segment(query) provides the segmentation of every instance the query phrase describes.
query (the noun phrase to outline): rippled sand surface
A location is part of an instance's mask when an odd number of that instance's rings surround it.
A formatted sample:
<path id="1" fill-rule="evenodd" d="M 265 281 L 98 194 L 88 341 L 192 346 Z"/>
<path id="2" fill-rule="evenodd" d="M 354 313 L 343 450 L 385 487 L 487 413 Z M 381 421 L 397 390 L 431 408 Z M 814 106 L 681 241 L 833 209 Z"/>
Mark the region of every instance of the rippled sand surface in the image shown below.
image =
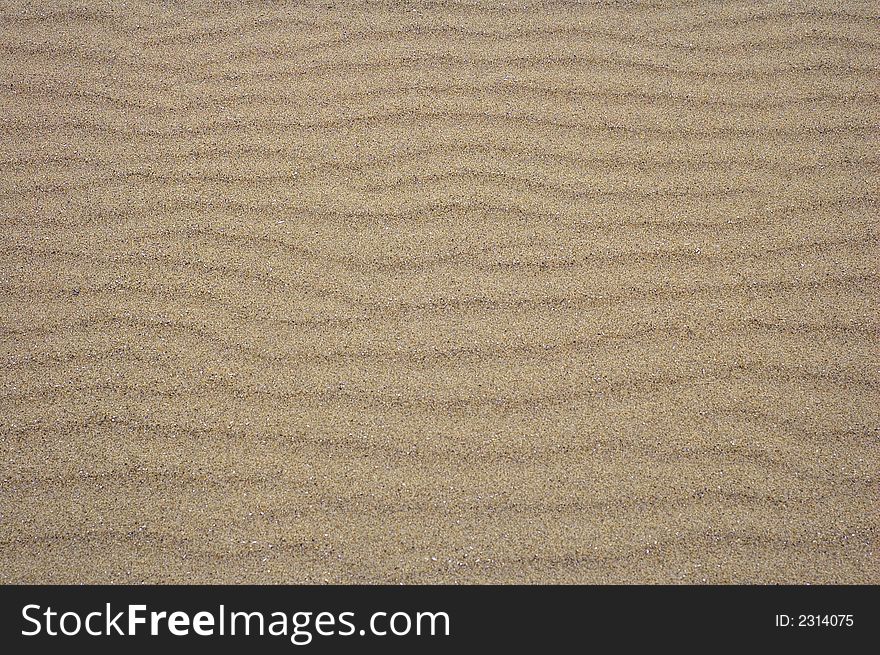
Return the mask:
<path id="1" fill-rule="evenodd" d="M 880 8 L 873 2 L 461 2 L 109 2 L 3 3 L 0 9 L 0 481 L 0 582 L 252 582 L 879 583 L 878 225 L 880 118 Z"/>

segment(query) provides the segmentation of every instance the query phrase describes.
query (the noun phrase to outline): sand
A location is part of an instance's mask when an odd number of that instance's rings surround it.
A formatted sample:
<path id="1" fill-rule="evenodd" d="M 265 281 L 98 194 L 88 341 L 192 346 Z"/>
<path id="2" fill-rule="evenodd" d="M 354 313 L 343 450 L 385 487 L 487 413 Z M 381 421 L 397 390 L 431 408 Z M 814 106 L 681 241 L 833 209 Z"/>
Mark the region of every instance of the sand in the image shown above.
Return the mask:
<path id="1" fill-rule="evenodd" d="M 880 583 L 878 272 L 880 13 L 872 2 L 452 2 L 113 2 L 3 3 L 0 12 L 0 369 L 0 583 Z"/>

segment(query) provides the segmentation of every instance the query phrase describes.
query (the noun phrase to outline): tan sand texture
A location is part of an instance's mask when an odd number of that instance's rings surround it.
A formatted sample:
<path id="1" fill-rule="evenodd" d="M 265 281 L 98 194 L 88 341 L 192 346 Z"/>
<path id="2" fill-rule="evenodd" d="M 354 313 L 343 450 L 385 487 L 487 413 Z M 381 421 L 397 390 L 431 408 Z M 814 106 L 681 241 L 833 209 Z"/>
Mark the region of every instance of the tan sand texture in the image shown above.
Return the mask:
<path id="1" fill-rule="evenodd" d="M 878 148 L 880 144 L 880 8 L 873 2 L 409 2 L 4 2 L 0 11 L 0 335 L 4 384 L 0 405 L 0 582 L 467 583 L 879 583 Z"/>

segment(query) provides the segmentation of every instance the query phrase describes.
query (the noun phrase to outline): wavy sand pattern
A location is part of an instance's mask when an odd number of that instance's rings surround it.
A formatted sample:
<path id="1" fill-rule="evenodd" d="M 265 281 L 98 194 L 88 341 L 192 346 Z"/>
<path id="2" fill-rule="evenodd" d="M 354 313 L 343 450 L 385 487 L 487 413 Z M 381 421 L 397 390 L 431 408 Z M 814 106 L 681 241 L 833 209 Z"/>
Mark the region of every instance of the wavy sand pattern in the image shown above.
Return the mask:
<path id="1" fill-rule="evenodd" d="M 509 2 L 452 0 L 435 2 L 128 2 L 3 3 L 0 12 L 0 336 L 4 385 L 0 404 L 0 582 L 879 582 L 878 209 L 880 202 L 880 11 L 874 2 Z"/>

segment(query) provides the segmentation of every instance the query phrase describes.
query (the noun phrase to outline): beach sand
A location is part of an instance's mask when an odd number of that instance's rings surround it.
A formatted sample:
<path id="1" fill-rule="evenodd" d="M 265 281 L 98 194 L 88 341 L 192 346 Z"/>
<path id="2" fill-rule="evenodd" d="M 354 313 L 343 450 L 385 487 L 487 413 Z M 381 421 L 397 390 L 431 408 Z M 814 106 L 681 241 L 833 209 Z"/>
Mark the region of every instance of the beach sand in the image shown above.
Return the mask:
<path id="1" fill-rule="evenodd" d="M 872 2 L 460 2 L 128 2 L 3 3 L 0 12 L 0 369 L 0 583 L 879 583 L 878 204 L 880 197 L 880 11 Z"/>

